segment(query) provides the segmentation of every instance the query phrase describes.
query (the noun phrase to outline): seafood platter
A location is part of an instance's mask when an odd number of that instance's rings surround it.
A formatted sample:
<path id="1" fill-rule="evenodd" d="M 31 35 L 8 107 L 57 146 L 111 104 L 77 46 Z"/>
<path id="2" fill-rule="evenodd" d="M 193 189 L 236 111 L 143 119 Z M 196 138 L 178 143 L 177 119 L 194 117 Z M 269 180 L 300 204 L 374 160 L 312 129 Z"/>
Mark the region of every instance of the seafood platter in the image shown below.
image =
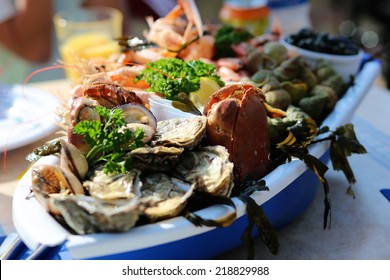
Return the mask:
<path id="1" fill-rule="evenodd" d="M 145 39 L 130 37 L 118 39 L 123 50 L 108 61 L 97 60 L 80 61 L 80 81 L 66 99 L 60 114 L 65 134 L 34 150 L 27 158 L 33 163 L 17 185 L 13 201 L 13 217 L 15 226 L 26 248 L 20 252 L 18 258 L 28 258 L 32 255 L 44 259 L 209 259 L 243 244 L 248 245 L 248 258 L 254 257 L 251 247 L 254 238 L 260 238 L 275 255 L 278 249 L 277 230 L 295 219 L 306 210 L 321 188 L 324 192 L 324 228 L 330 223 L 330 203 L 328 194 L 332 187 L 327 184 L 326 173 L 329 157 L 336 169 L 344 171 L 349 167 L 345 154 L 365 153 L 348 121 L 381 70 L 378 61 L 361 61 L 361 65 L 347 82 L 326 60 L 320 60 L 313 66 L 305 63 L 280 43 L 281 33 L 276 27 L 270 33 L 254 37 L 247 31 L 228 26 L 204 26 L 194 1 L 182 0 L 166 17 L 155 20 L 148 18 L 149 30 L 145 31 Z M 347 172 L 346 187 L 354 183 L 353 172 Z"/>

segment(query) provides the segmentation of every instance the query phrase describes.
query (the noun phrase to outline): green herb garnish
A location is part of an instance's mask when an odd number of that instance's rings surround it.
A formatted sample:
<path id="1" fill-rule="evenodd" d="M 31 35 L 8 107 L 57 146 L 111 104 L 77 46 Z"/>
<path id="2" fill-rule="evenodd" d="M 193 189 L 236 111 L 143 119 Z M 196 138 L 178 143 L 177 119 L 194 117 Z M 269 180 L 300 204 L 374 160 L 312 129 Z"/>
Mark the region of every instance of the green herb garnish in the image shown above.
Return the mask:
<path id="1" fill-rule="evenodd" d="M 215 36 L 215 42 L 214 44 L 216 48 L 216 53 L 215 58 L 230 57 L 235 57 L 236 55 L 231 46 L 239 43 L 247 41 L 253 37 L 254 35 L 244 29 L 236 28 L 232 26 L 228 25 L 224 25 L 216 32 Z"/>
<path id="2" fill-rule="evenodd" d="M 104 173 L 122 173 L 129 169 L 131 164 L 130 160 L 127 156 L 128 152 L 138 147 L 144 146 L 143 140 L 144 132 L 142 129 L 138 129 L 134 132 L 125 127 L 126 123 L 124 119 L 124 112 L 120 109 L 113 109 L 111 110 L 104 107 L 96 107 L 96 112 L 101 116 L 101 121 L 94 120 L 90 121 L 85 120 L 77 124 L 74 128 L 74 133 L 80 135 L 84 136 L 84 140 L 91 148 L 86 157 L 91 169 L 95 166 L 100 164 L 104 164 Z"/>
<path id="3" fill-rule="evenodd" d="M 136 80 L 143 80 L 150 86 L 149 90 L 163 94 L 167 99 L 176 100 L 179 93 L 185 93 L 187 94 L 198 91 L 200 87 L 200 77 L 207 77 L 216 81 L 222 87 L 224 83 L 217 74 L 216 69 L 214 65 L 203 62 L 199 60 L 195 60 L 187 62 L 177 58 L 166 58 L 146 64 L 146 68 L 137 76 Z"/>

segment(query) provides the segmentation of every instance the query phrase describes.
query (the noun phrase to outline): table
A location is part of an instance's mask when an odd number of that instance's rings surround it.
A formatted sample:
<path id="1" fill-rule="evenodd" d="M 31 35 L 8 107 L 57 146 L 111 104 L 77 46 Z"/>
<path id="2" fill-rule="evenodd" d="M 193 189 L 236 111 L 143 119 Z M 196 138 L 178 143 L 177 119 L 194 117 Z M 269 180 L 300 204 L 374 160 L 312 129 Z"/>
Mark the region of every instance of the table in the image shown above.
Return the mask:
<path id="1" fill-rule="evenodd" d="M 326 230 L 322 230 L 323 192 L 319 191 L 316 198 L 306 212 L 300 217 L 287 226 L 278 231 L 278 238 L 281 246 L 278 256 L 271 255 L 260 241 L 256 239 L 256 259 L 390 259 L 390 243 L 387 238 L 390 231 L 390 203 L 379 190 L 390 189 L 390 127 L 387 121 L 388 104 L 390 104 L 390 92 L 378 85 L 379 81 L 370 90 L 361 104 L 352 120 L 359 140 L 368 150 L 368 155 L 355 155 L 350 158 L 351 165 L 357 179 L 357 184 L 353 187 L 357 198 L 348 197 L 345 193 L 348 184 L 343 174 L 329 170 L 326 176 L 331 186 L 332 214 L 332 227 Z M 1 161 L 0 192 L 0 224 L 5 234 L 13 233 L 14 229 L 12 221 L 12 196 L 20 173 L 28 167 L 29 163 L 25 160 L 25 156 L 35 148 L 51 138 L 47 137 L 29 145 L 8 152 L 5 167 L 3 155 Z M 68 81 L 60 80 L 29 84 L 31 86 L 57 93 L 67 92 L 72 89 Z M 246 259 L 246 248 L 239 247 L 216 258 L 217 259 Z"/>

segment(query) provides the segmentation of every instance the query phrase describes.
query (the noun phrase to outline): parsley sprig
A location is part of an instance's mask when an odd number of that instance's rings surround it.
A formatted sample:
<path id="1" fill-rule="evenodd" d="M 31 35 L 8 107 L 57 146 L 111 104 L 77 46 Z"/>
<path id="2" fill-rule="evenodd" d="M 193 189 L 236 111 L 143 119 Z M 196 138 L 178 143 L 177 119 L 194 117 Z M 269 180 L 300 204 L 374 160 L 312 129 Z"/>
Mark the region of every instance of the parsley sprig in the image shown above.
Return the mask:
<path id="1" fill-rule="evenodd" d="M 163 94 L 167 99 L 174 100 L 178 100 L 178 95 L 181 93 L 189 94 L 189 93 L 198 91 L 200 87 L 200 77 L 207 77 L 217 82 L 222 87 L 224 83 L 219 76 L 214 65 L 198 60 L 194 60 L 186 62 L 178 58 L 164 58 L 147 64 L 145 69 L 136 77 L 136 81 L 143 80 L 150 86 L 149 90 Z"/>
<path id="2" fill-rule="evenodd" d="M 86 157 L 91 169 L 92 168 L 97 165 L 104 164 L 104 173 L 122 173 L 129 169 L 131 165 L 130 159 L 127 156 L 128 152 L 138 147 L 144 146 L 143 140 L 144 132 L 142 129 L 138 129 L 134 132 L 125 127 L 126 123 L 124 119 L 124 112 L 120 109 L 108 109 L 104 107 L 96 107 L 96 112 L 101 116 L 101 121 L 94 120 L 90 121 L 86 120 L 79 123 L 74 127 L 74 133 L 83 136 L 85 141 L 91 148 Z"/>

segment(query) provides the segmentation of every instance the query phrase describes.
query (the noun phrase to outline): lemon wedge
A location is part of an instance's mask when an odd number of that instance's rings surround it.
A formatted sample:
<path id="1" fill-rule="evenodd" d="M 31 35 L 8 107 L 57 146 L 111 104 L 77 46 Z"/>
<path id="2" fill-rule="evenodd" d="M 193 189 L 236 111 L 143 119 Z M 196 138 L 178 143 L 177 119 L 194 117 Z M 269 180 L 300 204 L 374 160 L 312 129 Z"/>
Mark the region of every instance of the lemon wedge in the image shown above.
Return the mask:
<path id="1" fill-rule="evenodd" d="M 205 77 L 201 77 L 200 80 L 200 89 L 197 91 L 189 94 L 189 98 L 194 104 L 198 109 L 203 109 L 203 108 L 206 104 L 210 96 L 216 91 L 220 89 L 220 87 L 217 82 L 209 78 Z"/>

